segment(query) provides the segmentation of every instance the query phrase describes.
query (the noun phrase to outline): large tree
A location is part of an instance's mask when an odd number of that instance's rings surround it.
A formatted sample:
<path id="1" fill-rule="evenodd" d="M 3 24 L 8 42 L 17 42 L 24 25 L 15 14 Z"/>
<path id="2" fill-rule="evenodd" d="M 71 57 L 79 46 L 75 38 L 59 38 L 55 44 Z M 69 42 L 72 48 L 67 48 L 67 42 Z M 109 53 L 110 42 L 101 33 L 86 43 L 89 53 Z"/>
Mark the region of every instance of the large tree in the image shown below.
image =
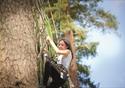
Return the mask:
<path id="1" fill-rule="evenodd" d="M 34 31 L 34 24 L 33 9 L 35 9 L 35 0 L 0 0 L 0 88 L 37 88 L 38 86 L 37 64 L 37 60 L 36 43 L 36 37 Z"/>

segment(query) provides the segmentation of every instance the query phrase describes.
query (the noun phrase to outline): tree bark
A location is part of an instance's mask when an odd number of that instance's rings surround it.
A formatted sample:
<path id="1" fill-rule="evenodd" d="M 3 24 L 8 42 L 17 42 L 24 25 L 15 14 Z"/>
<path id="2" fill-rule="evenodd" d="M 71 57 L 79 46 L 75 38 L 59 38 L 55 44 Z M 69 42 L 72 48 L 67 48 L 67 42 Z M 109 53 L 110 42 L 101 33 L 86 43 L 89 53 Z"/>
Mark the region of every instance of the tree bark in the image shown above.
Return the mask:
<path id="1" fill-rule="evenodd" d="M 75 88 L 79 88 L 79 83 L 77 71 L 77 66 L 76 61 L 77 61 L 75 47 L 75 43 L 73 33 L 73 31 L 69 31 L 65 33 L 66 39 L 67 37 L 70 41 L 72 50 L 73 56 L 71 63 L 70 70 L 70 76 L 73 83 L 75 87 Z"/>
<path id="2" fill-rule="evenodd" d="M 36 57 L 37 57 L 35 50 L 35 37 L 33 33 L 34 31 L 34 22 L 32 14 L 32 9 L 34 6 L 32 2 L 34 1 L 32 0 L 0 0 L 0 88 L 37 88 L 38 86 L 37 67 L 37 61 Z"/>

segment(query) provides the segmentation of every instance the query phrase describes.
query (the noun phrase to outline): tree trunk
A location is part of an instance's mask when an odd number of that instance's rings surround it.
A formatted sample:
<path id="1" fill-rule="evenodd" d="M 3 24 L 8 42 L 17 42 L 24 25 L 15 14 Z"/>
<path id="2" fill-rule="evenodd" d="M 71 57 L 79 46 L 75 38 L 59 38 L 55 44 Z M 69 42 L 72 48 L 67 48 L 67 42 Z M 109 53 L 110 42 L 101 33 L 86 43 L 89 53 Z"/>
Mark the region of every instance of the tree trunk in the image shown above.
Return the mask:
<path id="1" fill-rule="evenodd" d="M 70 41 L 73 55 L 73 58 L 71 62 L 70 71 L 70 76 L 73 83 L 75 87 L 75 88 L 79 88 L 79 83 L 78 79 L 77 70 L 76 57 L 75 45 L 74 42 L 75 44 L 73 33 L 73 31 L 68 31 L 68 33 L 67 31 L 65 35 L 67 39 L 68 38 Z"/>
<path id="2" fill-rule="evenodd" d="M 33 35 L 34 29 L 34 22 L 32 14 L 32 9 L 34 6 L 31 2 L 33 0 L 0 0 L 0 88 L 37 88 L 38 86 L 37 67 L 37 61 L 36 57 L 37 57 L 35 50 L 35 36 Z"/>

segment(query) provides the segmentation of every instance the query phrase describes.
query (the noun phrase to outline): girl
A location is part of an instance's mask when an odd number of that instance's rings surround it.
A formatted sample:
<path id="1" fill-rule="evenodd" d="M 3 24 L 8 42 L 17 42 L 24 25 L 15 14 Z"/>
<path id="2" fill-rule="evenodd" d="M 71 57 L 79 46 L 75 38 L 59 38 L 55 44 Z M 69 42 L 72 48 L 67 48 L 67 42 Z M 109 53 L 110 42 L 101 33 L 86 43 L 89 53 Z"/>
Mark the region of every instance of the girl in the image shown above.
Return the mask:
<path id="1" fill-rule="evenodd" d="M 58 48 L 50 37 L 47 37 L 47 39 L 50 43 L 51 45 L 54 49 L 58 55 L 57 64 L 62 64 L 69 72 L 69 68 L 72 57 L 72 55 L 70 43 L 69 41 L 65 39 L 61 39 L 58 44 Z M 46 88 L 58 88 L 62 86 L 63 86 L 63 85 L 65 82 L 65 80 L 60 77 L 60 75 L 55 68 L 51 65 L 49 61 L 47 61 L 45 65 L 45 69 L 44 82 L 43 82 Z M 50 85 L 47 85 L 48 79 L 50 75 L 52 79 L 52 83 L 51 81 Z"/>

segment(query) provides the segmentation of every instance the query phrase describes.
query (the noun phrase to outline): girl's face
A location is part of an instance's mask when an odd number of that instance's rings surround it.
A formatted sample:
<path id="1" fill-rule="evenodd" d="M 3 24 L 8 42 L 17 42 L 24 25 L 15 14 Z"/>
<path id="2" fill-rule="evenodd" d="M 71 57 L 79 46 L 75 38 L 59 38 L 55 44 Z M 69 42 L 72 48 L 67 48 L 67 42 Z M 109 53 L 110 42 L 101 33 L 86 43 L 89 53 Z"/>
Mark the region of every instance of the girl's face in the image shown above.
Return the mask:
<path id="1" fill-rule="evenodd" d="M 61 40 L 58 45 L 58 47 L 60 50 L 64 50 L 68 48 L 67 47 L 64 41 L 62 40 Z"/>

